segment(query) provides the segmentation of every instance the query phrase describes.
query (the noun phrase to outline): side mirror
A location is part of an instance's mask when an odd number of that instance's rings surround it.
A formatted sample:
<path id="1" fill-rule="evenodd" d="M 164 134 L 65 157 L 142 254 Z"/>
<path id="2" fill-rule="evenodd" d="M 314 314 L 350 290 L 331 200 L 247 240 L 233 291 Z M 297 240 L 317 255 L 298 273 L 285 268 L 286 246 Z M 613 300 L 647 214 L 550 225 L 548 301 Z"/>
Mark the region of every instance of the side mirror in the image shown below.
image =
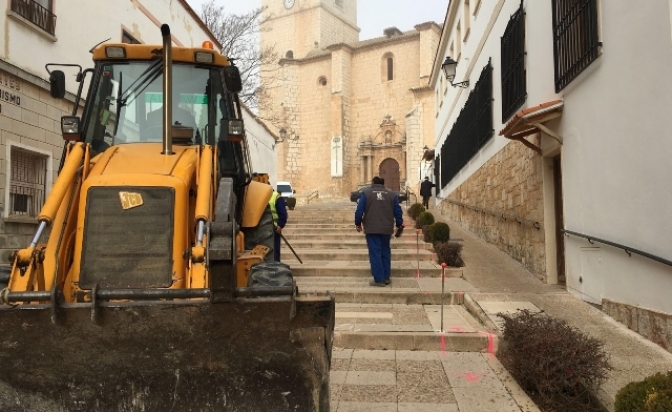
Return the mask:
<path id="1" fill-rule="evenodd" d="M 234 93 L 238 93 L 242 91 L 242 82 L 239 70 L 236 66 L 231 65 L 224 68 L 223 70 L 223 74 L 227 90 Z"/>
<path id="2" fill-rule="evenodd" d="M 66 90 L 65 87 L 65 77 L 64 72 L 59 70 L 54 71 L 50 72 L 50 78 L 49 76 L 50 86 L 50 93 L 52 97 L 59 99 L 64 98 Z"/>
<path id="3" fill-rule="evenodd" d="M 73 116 L 62 116 L 61 121 L 61 127 L 63 139 L 67 141 L 78 141 L 80 137 L 80 121 L 79 117 Z"/>

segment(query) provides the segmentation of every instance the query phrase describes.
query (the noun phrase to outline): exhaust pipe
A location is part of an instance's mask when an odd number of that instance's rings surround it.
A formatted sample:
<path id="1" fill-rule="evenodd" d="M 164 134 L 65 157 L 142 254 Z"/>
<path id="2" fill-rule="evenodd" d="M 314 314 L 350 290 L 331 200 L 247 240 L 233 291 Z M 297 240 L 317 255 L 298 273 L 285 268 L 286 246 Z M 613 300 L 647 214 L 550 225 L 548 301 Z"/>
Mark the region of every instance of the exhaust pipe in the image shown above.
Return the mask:
<path id="1" fill-rule="evenodd" d="M 163 41 L 163 103 L 163 117 L 164 121 L 163 126 L 163 149 L 162 154 L 167 155 L 172 155 L 172 68 L 172 43 L 169 26 L 163 23 L 161 30 Z"/>

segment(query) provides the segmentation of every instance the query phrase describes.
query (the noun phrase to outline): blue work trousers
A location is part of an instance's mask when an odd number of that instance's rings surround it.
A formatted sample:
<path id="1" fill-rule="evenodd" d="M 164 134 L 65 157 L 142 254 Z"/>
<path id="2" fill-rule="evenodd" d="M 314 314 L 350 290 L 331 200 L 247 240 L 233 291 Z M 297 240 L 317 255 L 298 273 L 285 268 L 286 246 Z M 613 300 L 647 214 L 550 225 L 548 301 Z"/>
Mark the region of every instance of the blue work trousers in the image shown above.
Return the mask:
<path id="1" fill-rule="evenodd" d="M 391 269 L 391 250 L 390 245 L 391 235 L 383 234 L 366 234 L 366 238 L 368 249 L 371 269 L 374 281 L 380 283 L 390 279 Z"/>

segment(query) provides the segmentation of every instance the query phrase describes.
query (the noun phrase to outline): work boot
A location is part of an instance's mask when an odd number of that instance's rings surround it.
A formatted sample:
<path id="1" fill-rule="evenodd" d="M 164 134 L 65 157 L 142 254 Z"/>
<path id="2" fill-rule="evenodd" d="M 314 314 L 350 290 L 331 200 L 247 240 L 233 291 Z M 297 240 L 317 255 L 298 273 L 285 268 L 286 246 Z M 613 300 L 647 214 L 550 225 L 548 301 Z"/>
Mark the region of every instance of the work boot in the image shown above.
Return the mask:
<path id="1" fill-rule="evenodd" d="M 391 284 L 391 280 L 389 279 L 385 279 L 384 282 L 385 285 L 389 285 Z"/>
<path id="2" fill-rule="evenodd" d="M 380 287 L 385 287 L 386 284 L 384 282 L 380 282 L 370 281 L 369 285 L 371 286 Z"/>

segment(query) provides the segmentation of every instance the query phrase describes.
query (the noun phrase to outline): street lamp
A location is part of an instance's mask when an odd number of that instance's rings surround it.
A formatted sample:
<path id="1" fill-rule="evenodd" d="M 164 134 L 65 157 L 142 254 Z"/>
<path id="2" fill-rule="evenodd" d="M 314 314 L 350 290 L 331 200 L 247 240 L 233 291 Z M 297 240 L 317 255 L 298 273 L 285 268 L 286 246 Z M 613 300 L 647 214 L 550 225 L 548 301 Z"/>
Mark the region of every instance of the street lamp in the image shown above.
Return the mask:
<path id="1" fill-rule="evenodd" d="M 453 60 L 450 56 L 447 56 L 443 63 L 441 67 L 447 80 L 450 82 L 453 87 L 457 87 L 466 88 L 470 85 L 468 80 L 461 82 L 457 83 L 453 83 L 454 78 L 455 80 L 457 62 Z"/>

